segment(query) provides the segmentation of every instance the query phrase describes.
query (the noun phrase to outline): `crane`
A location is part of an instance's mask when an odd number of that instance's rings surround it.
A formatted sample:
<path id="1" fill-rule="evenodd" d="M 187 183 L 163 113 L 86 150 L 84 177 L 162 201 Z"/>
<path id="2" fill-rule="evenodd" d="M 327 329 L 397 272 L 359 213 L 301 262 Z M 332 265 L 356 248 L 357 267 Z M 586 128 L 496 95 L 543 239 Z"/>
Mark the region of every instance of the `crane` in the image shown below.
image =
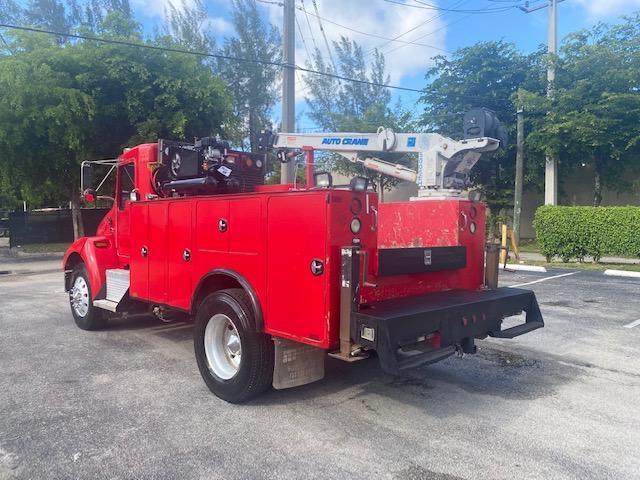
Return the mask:
<path id="1" fill-rule="evenodd" d="M 360 163 L 366 168 L 404 181 L 418 183 L 418 198 L 429 198 L 456 197 L 467 187 L 469 174 L 483 153 L 493 152 L 506 142 L 506 135 L 502 126 L 492 111 L 483 108 L 469 111 L 464 118 L 464 139 L 455 140 L 436 133 L 396 133 L 392 129 L 381 127 L 374 133 L 339 132 L 335 133 L 278 133 L 273 138 L 273 145 L 281 161 L 286 162 L 303 153 L 307 154 L 307 184 L 313 184 L 313 151 L 327 151 L 339 154 L 351 162 Z M 417 170 L 383 160 L 374 155 L 379 152 L 388 152 L 418 154 Z"/>

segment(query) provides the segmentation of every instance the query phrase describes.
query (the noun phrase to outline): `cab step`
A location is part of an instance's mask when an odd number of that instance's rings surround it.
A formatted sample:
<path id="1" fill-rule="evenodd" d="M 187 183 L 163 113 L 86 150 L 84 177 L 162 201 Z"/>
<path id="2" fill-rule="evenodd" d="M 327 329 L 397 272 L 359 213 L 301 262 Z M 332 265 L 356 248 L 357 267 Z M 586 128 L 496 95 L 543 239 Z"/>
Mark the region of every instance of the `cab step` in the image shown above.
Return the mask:
<path id="1" fill-rule="evenodd" d="M 95 300 L 93 303 L 94 306 L 101 309 L 107 310 L 114 313 L 117 311 L 118 303 L 119 302 L 114 302 L 110 300 L 105 299 L 101 299 L 99 300 Z"/>
<path id="2" fill-rule="evenodd" d="M 95 307 L 114 312 L 116 312 L 118 306 L 128 291 L 130 283 L 130 274 L 129 270 L 121 269 L 108 269 L 106 272 L 106 298 L 95 300 L 93 303 Z"/>
<path id="3" fill-rule="evenodd" d="M 128 290 L 130 283 L 130 274 L 129 270 L 121 269 L 108 269 L 106 272 L 106 299 L 118 303 L 120 302 Z"/>

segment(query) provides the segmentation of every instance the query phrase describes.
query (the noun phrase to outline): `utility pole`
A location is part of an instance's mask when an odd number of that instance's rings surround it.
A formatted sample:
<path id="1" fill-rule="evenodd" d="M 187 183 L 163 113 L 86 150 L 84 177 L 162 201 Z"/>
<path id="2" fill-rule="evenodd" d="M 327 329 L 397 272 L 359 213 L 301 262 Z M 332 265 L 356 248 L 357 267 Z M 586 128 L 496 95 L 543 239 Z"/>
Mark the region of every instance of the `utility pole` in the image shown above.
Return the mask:
<path id="1" fill-rule="evenodd" d="M 548 53 L 554 57 L 557 53 L 557 4 L 566 0 L 548 0 L 548 4 L 543 4 L 535 7 L 529 8 L 529 1 L 525 2 L 525 5 L 518 7 L 526 13 L 530 13 L 547 7 L 549 8 L 548 25 Z M 557 205 L 558 190 L 557 167 L 557 158 L 553 155 L 546 157 L 545 168 L 545 204 L 550 205 Z M 556 75 L 555 66 L 552 62 L 547 69 L 547 78 L 548 82 L 547 89 L 547 96 L 553 99 L 555 87 L 555 79 Z"/>
<path id="2" fill-rule="evenodd" d="M 515 182 L 513 222 L 513 228 L 517 246 L 520 240 L 520 233 L 523 187 L 524 163 L 524 111 L 523 107 L 519 107 L 517 111 L 517 145 Z"/>
<path id="3" fill-rule="evenodd" d="M 283 27 L 283 61 L 284 65 L 283 74 L 282 107 L 282 132 L 295 132 L 295 0 L 283 0 L 284 4 Z M 295 171 L 295 163 L 293 160 L 286 163 L 281 163 L 281 184 L 294 183 Z"/>

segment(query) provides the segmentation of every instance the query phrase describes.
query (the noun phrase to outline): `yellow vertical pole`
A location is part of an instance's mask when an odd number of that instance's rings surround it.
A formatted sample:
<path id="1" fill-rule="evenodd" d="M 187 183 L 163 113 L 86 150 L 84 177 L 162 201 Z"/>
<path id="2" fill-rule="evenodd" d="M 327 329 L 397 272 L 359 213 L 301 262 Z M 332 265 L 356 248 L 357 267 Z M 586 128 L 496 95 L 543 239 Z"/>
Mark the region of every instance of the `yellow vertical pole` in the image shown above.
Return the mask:
<path id="1" fill-rule="evenodd" d="M 500 264 L 505 266 L 507 259 L 507 252 L 508 232 L 508 228 L 506 224 L 502 224 L 501 229 L 501 243 Z"/>
<path id="2" fill-rule="evenodd" d="M 514 253 L 516 259 L 519 260 L 520 258 L 518 243 L 517 237 L 514 230 L 510 230 L 510 239 L 511 247 Z"/>

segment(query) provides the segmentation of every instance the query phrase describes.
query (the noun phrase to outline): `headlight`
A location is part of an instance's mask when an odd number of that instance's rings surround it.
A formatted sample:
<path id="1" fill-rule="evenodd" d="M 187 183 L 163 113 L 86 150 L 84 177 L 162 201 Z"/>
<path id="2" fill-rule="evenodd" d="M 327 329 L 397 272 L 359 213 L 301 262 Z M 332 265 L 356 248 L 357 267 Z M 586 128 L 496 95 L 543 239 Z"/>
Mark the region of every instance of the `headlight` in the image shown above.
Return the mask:
<path id="1" fill-rule="evenodd" d="M 350 224 L 350 228 L 351 230 L 354 234 L 358 234 L 360 232 L 361 228 L 361 221 L 357 218 L 354 217 L 351 222 Z"/>
<path id="2" fill-rule="evenodd" d="M 475 234 L 477 230 L 477 226 L 475 222 L 471 222 L 470 225 L 470 232 L 473 234 Z"/>

